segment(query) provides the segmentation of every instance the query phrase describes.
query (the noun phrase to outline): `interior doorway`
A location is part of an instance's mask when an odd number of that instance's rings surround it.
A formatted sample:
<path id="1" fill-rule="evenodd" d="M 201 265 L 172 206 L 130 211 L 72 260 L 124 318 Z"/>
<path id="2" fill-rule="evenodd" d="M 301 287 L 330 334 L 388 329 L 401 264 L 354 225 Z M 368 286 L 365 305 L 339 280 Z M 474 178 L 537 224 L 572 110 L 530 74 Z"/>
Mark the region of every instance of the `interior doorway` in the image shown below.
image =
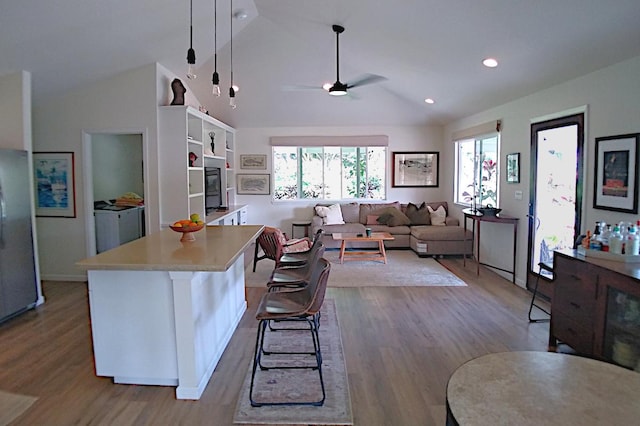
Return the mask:
<path id="1" fill-rule="evenodd" d="M 584 112 L 574 115 L 538 122 L 531 125 L 531 159 L 528 246 L 528 261 L 527 288 L 532 288 L 539 273 L 538 263 L 542 261 L 552 263 L 554 250 L 572 248 L 581 228 L 583 176 Z M 538 291 L 550 298 L 552 293 L 548 281 L 551 277 L 543 271 Z"/>
<path id="2" fill-rule="evenodd" d="M 85 185 L 84 190 L 86 220 L 85 227 L 87 256 L 93 256 L 99 252 L 96 224 L 96 204 L 100 207 L 101 228 L 104 232 L 104 224 L 112 224 L 115 216 L 120 217 L 114 201 L 126 193 L 134 193 L 143 199 L 147 190 L 145 163 L 146 143 L 145 132 L 115 131 L 85 133 L 83 137 L 83 176 Z M 143 209 L 139 209 L 135 212 L 136 220 L 131 217 L 135 215 L 128 209 L 121 209 L 127 211 L 127 219 L 122 221 L 123 236 L 113 237 L 107 244 L 113 245 L 115 240 L 125 239 L 137 229 L 140 235 L 144 235 L 147 225 L 146 216 Z M 105 238 L 101 238 L 103 251 Z"/>

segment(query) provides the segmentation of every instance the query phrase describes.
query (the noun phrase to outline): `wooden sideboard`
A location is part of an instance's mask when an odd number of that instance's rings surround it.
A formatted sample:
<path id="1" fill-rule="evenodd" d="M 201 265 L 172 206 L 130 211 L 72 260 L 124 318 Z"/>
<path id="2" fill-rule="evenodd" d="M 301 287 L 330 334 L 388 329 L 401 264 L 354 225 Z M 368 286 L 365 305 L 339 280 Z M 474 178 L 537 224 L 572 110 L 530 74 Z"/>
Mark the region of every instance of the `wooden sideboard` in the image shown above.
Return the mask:
<path id="1" fill-rule="evenodd" d="M 620 262 L 583 256 L 573 249 L 554 252 L 554 295 L 552 300 L 549 342 L 549 350 L 555 350 L 559 341 L 570 346 L 579 353 L 618 364 L 628 368 L 640 368 L 640 264 Z"/>

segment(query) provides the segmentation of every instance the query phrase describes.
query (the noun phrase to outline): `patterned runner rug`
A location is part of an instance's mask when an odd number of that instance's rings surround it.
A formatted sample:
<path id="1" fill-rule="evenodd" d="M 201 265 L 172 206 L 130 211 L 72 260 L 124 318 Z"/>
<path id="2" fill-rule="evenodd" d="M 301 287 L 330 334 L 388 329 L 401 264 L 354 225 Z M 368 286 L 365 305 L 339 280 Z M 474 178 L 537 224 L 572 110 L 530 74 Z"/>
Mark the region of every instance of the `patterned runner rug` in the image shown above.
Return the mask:
<path id="1" fill-rule="evenodd" d="M 377 261 L 366 261 L 360 260 L 348 261 L 343 264 L 339 263 L 339 250 L 326 250 L 324 257 L 332 263 L 331 272 L 328 283 L 328 287 L 386 287 L 409 286 L 467 286 L 462 280 L 432 258 L 420 258 L 412 250 L 387 250 L 387 264 Z M 253 260 L 245 272 L 246 287 L 264 287 L 269 278 L 275 264 L 272 260 L 264 259 L 257 263 L 256 273 L 252 272 Z"/>
<path id="2" fill-rule="evenodd" d="M 249 398 L 249 391 L 252 368 L 250 363 L 237 404 L 234 420 L 235 424 L 254 424 L 349 425 L 353 424 L 350 396 L 339 325 L 335 304 L 332 299 L 325 299 L 321 312 L 320 339 L 323 360 L 322 368 L 326 394 L 324 406 L 272 406 L 252 407 Z M 273 370 L 263 371 L 257 370 L 254 397 L 258 401 L 320 400 L 321 392 L 318 371 L 309 369 L 297 370 Z M 286 348 L 294 351 L 313 349 L 310 331 L 297 331 L 271 332 L 267 331 L 266 343 L 272 347 Z M 306 360 L 297 360 L 298 363 L 316 359 L 307 355 Z M 262 359 L 273 357 L 278 355 L 269 355 Z"/>

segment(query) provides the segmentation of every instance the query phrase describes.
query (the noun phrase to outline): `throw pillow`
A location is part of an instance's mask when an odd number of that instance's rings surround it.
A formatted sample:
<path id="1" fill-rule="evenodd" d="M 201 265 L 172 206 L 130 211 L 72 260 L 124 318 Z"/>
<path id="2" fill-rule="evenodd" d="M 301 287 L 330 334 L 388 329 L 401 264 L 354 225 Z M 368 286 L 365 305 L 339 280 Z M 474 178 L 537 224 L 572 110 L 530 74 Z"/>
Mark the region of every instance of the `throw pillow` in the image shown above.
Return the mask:
<path id="1" fill-rule="evenodd" d="M 322 206 L 316 206 L 315 209 L 317 215 L 323 218 L 323 224 L 328 225 L 343 224 L 345 223 L 343 219 L 341 209 L 339 204 L 335 204 L 328 207 Z"/>
<path id="2" fill-rule="evenodd" d="M 367 215 L 367 220 L 366 225 L 376 225 L 380 223 L 378 221 L 379 217 L 380 216 L 376 215 Z"/>
<path id="3" fill-rule="evenodd" d="M 393 227 L 393 226 L 410 225 L 410 220 L 406 215 L 396 208 L 392 207 L 383 210 L 378 219 L 378 222 Z"/>
<path id="4" fill-rule="evenodd" d="M 446 212 L 445 207 L 441 205 L 435 210 L 432 209 L 431 206 L 426 206 L 430 214 L 430 220 L 432 225 L 439 226 L 445 226 L 446 216 Z"/>
<path id="5" fill-rule="evenodd" d="M 419 207 L 414 204 L 409 203 L 406 210 L 406 214 L 409 219 L 411 225 L 431 225 L 431 217 L 428 209 L 424 201 Z"/>

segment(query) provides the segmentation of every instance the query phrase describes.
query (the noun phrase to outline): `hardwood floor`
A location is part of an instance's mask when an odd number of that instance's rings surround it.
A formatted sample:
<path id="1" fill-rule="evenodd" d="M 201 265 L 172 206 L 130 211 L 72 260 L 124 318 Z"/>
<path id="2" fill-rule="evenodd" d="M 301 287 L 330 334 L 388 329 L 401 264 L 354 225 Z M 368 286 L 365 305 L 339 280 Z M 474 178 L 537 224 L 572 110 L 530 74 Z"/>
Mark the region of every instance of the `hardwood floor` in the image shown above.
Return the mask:
<path id="1" fill-rule="evenodd" d="M 526 316 L 531 294 L 485 268 L 476 277 L 475 264 L 468 262 L 465 269 L 460 258 L 442 259 L 443 264 L 469 284 L 464 287 L 329 288 L 326 296 L 335 299 L 342 333 L 355 425 L 443 425 L 445 421 L 445 392 L 448 378 L 457 367 L 474 357 L 493 352 L 521 350 L 547 350 L 548 323 L 528 323 Z M 257 324 L 254 316 L 257 303 L 264 290 L 257 288 L 246 289 L 249 307 L 200 400 L 196 401 L 177 401 L 173 387 L 138 386 L 113 384 L 110 378 L 96 377 L 94 372 L 86 284 L 70 282 L 44 282 L 44 290 L 47 303 L 0 326 L 0 390 L 39 397 L 36 403 L 12 425 L 201 425 L 231 425 L 237 396 L 251 357 Z"/>

